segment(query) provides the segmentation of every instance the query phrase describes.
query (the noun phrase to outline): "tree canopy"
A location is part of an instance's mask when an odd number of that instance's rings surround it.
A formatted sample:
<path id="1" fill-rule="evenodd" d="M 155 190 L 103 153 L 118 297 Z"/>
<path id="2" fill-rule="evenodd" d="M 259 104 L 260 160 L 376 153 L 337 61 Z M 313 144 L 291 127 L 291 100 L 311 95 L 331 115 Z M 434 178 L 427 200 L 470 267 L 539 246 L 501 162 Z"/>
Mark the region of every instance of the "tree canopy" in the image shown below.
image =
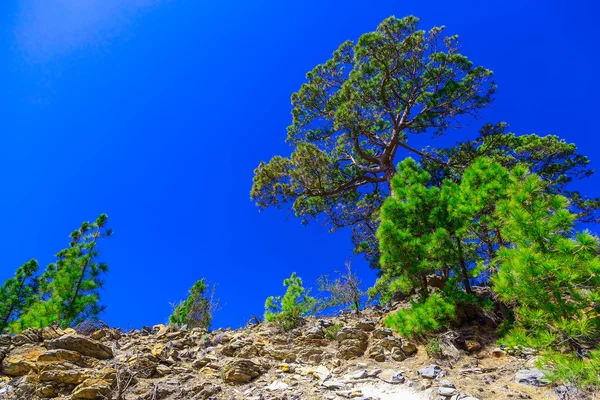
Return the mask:
<path id="1" fill-rule="evenodd" d="M 409 145 L 411 135 L 430 133 L 441 135 L 451 128 L 460 127 L 462 116 L 474 116 L 491 101 L 495 88 L 490 70 L 473 64 L 467 57 L 459 53 L 458 36 L 444 36 L 444 27 L 435 27 L 427 32 L 419 29 L 419 18 L 410 16 L 402 18 L 391 17 L 383 21 L 374 32 L 363 34 L 357 42 L 345 41 L 327 62 L 317 66 L 307 74 L 307 82 L 292 96 L 293 120 L 288 129 L 288 141 L 294 149 L 290 157 L 275 156 L 267 163 L 261 162 L 256 170 L 251 196 L 261 208 L 272 206 L 281 207 L 291 203 L 294 211 L 305 222 L 321 217 L 333 229 L 353 227 L 356 245 L 367 240 L 373 241 L 377 224 L 376 219 L 380 205 L 389 192 L 389 184 L 395 172 L 396 157 L 400 149 L 427 158 L 432 156 Z"/>

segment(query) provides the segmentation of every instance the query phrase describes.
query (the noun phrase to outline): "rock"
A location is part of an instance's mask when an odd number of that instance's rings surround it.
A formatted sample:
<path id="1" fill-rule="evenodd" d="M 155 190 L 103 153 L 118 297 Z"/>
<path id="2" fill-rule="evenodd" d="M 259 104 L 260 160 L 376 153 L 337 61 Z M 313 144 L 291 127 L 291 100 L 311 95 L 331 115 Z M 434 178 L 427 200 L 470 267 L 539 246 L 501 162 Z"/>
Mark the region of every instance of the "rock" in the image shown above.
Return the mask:
<path id="1" fill-rule="evenodd" d="M 285 346 L 278 346 L 276 347 L 267 347 L 263 350 L 267 355 L 277 360 L 284 361 L 288 360 L 291 361 L 296 361 L 296 355 L 289 347 Z"/>
<path id="2" fill-rule="evenodd" d="M 212 396 L 214 396 L 220 392 L 221 392 L 222 388 L 219 386 L 210 384 L 206 384 L 198 394 L 195 398 L 196 399 L 200 399 L 204 400 L 205 399 L 213 398 L 217 398 Z"/>
<path id="3" fill-rule="evenodd" d="M 385 382 L 393 384 L 404 383 L 405 379 L 401 372 L 389 369 L 387 369 L 383 371 L 378 375 L 378 378 Z"/>
<path id="4" fill-rule="evenodd" d="M 430 379 L 435 379 L 440 377 L 443 375 L 442 368 L 437 365 L 433 364 L 419 370 L 418 369 L 419 376 L 420 374 L 423 378 Z"/>
<path id="5" fill-rule="evenodd" d="M 367 371 L 365 370 L 360 370 L 346 375 L 350 379 L 363 379 L 369 377 L 369 375 Z"/>
<path id="6" fill-rule="evenodd" d="M 393 336 L 393 332 L 391 329 L 387 328 L 378 328 L 372 332 L 372 337 L 375 339 L 381 339 L 389 336 Z"/>
<path id="7" fill-rule="evenodd" d="M 161 376 L 165 376 L 171 374 L 172 370 L 171 368 L 167 366 L 162 364 L 158 364 L 156 367 L 156 372 Z"/>
<path id="8" fill-rule="evenodd" d="M 339 359 L 348 360 L 355 358 L 360 357 L 364 354 L 364 348 L 351 344 L 341 344 L 336 355 Z"/>
<path id="9" fill-rule="evenodd" d="M 289 388 L 289 385 L 284 382 L 278 380 L 265 387 L 266 390 L 273 391 L 280 391 L 285 390 Z"/>
<path id="10" fill-rule="evenodd" d="M 406 355 L 410 355 L 416 353 L 418 350 L 415 344 L 409 341 L 402 341 L 401 349 Z"/>
<path id="11" fill-rule="evenodd" d="M 150 354 L 142 354 L 140 355 L 131 357 L 127 362 L 130 367 L 139 377 L 144 378 L 151 378 L 155 374 L 158 363 L 158 359 Z"/>
<path id="12" fill-rule="evenodd" d="M 337 342 L 342 342 L 351 339 L 357 340 L 362 343 L 366 343 L 368 339 L 368 335 L 364 331 L 354 328 L 348 327 L 344 327 L 337 333 L 336 338 Z"/>
<path id="13" fill-rule="evenodd" d="M 59 327 L 57 326 L 55 327 L 46 327 L 42 329 L 41 334 L 41 338 L 44 340 L 50 340 L 58 338 L 65 334 L 63 330 Z"/>
<path id="14" fill-rule="evenodd" d="M 375 330 L 375 322 L 368 320 L 364 319 L 355 324 L 354 328 L 367 332 L 371 332 Z"/>
<path id="15" fill-rule="evenodd" d="M 47 341 L 46 343 L 49 349 L 61 349 L 75 351 L 83 355 L 99 359 L 108 359 L 113 358 L 113 353 L 111 348 L 101 343 L 81 335 L 64 335 L 59 338 Z"/>
<path id="16" fill-rule="evenodd" d="M 312 375 L 314 376 L 322 382 L 330 378 L 331 377 L 331 373 L 327 367 L 320 365 L 319 365 L 312 371 Z"/>
<path id="17" fill-rule="evenodd" d="M 55 349 L 53 350 L 49 350 L 40 355 L 37 359 L 37 362 L 45 363 L 52 362 L 64 362 L 64 361 L 79 365 L 83 365 L 83 356 L 79 353 L 74 351 L 59 349 Z"/>
<path id="18" fill-rule="evenodd" d="M 548 385 L 550 383 L 543 373 L 543 372 L 538 369 L 532 368 L 518 371 L 515 377 L 516 382 L 524 385 L 540 387 Z"/>
<path id="19" fill-rule="evenodd" d="M 283 372 L 294 372 L 295 368 L 294 364 L 282 363 L 277 367 Z"/>
<path id="20" fill-rule="evenodd" d="M 16 335 L 12 338 L 12 344 L 15 346 L 21 346 L 25 344 L 33 344 L 41 342 L 38 332 L 32 329 L 27 329 L 20 334 Z"/>
<path id="21" fill-rule="evenodd" d="M 491 353 L 494 358 L 501 358 L 506 357 L 506 352 L 503 350 L 499 348 L 496 348 L 492 350 L 492 353 Z"/>
<path id="22" fill-rule="evenodd" d="M 440 387 L 437 392 L 440 396 L 447 397 L 451 397 L 457 394 L 458 393 L 456 389 L 455 388 L 445 387 Z"/>
<path id="23" fill-rule="evenodd" d="M 440 381 L 440 387 L 453 388 L 455 388 L 455 385 L 451 382 L 448 380 L 444 380 Z"/>
<path id="24" fill-rule="evenodd" d="M 264 369 L 259 365 L 247 359 L 235 359 L 224 366 L 224 381 L 230 383 L 246 383 L 259 376 L 264 373 Z"/>
<path id="25" fill-rule="evenodd" d="M 432 385 L 430 380 L 423 380 L 425 381 L 421 381 L 418 386 L 419 390 L 421 390 L 423 391 L 428 389 L 431 388 Z"/>
<path id="26" fill-rule="evenodd" d="M 332 389 L 337 390 L 345 388 L 346 385 L 342 382 L 337 381 L 333 380 L 329 380 L 322 382 L 322 386 L 323 386 L 328 389 Z"/>
<path id="27" fill-rule="evenodd" d="M 105 380 L 101 379 L 93 378 L 89 378 L 84 381 L 78 386 L 76 387 L 71 396 L 72 400 L 82 399 L 93 400 L 106 398 L 110 392 L 110 383 Z"/>
<path id="28" fill-rule="evenodd" d="M 445 286 L 445 282 L 440 276 L 436 275 L 431 275 L 427 277 L 428 285 L 429 286 L 433 288 L 443 289 Z"/>
<path id="29" fill-rule="evenodd" d="M 480 345 L 482 344 L 477 341 L 473 340 L 465 340 L 464 347 L 465 345 L 465 350 L 471 353 L 480 350 L 482 346 Z"/>
<path id="30" fill-rule="evenodd" d="M 44 353 L 46 349 L 40 346 L 31 344 L 18 347 L 11 351 L 2 361 L 0 372 L 5 375 L 15 377 L 27 375 L 30 371 L 35 369 L 35 363 L 40 355 Z"/>
<path id="31" fill-rule="evenodd" d="M 84 369 L 79 369 L 75 370 L 49 370 L 41 372 L 38 379 L 42 382 L 53 382 L 61 384 L 72 385 L 76 385 L 81 383 L 91 376 L 91 371 Z"/>
<path id="32" fill-rule="evenodd" d="M 12 340 L 10 335 L 2 334 L 0 334 L 0 347 L 9 347 L 11 344 Z"/>
<path id="33" fill-rule="evenodd" d="M 369 352 L 369 358 L 373 359 L 378 362 L 382 362 L 385 361 L 385 356 L 384 349 L 380 347 L 373 347 Z"/>

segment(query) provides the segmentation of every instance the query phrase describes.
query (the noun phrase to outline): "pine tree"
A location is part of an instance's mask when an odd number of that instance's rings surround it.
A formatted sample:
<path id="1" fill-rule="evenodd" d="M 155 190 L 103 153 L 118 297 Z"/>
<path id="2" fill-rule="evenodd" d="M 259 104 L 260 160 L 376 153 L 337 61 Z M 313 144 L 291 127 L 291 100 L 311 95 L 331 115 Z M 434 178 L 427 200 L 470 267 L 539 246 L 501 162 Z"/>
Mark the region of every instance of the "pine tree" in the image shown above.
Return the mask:
<path id="1" fill-rule="evenodd" d="M 283 280 L 283 285 L 287 287 L 286 292 L 283 297 L 275 296 L 268 297 L 265 303 L 265 320 L 268 322 L 277 322 L 283 330 L 290 330 L 298 326 L 302 323 L 302 317 L 314 311 L 317 305 L 317 300 L 313 297 L 309 295 L 310 291 L 304 288 L 302 280 L 294 271 L 290 277 Z"/>
<path id="2" fill-rule="evenodd" d="M 104 307 L 99 304 L 99 291 L 103 284 L 101 275 L 107 271 L 108 267 L 105 263 L 98 262 L 98 240 L 111 235 L 113 230 L 106 228 L 107 216 L 102 213 L 94 223 L 84 222 L 79 229 L 72 233 L 69 247 L 56 254 L 58 259 L 55 264 L 50 264 L 40 279 L 40 288 L 37 298 L 23 313 L 18 321 L 11 325 L 12 331 L 18 331 L 30 327 L 40 328 L 57 323 L 63 327 L 73 326 L 85 320 L 95 319 Z"/>
<path id="3" fill-rule="evenodd" d="M 501 234 L 512 245 L 503 247 L 497 252 L 501 270 L 493 280 L 493 286 L 500 299 L 512 305 L 515 316 L 514 328 L 504 340 L 506 344 L 560 350 L 567 348 L 580 352 L 585 345 L 594 342 L 600 335 L 600 250 L 598 237 L 586 231 L 574 231 L 575 215 L 568 210 L 569 202 L 564 196 L 547 193 L 547 183 L 535 174 L 527 173 L 525 168 L 518 167 L 512 173 L 507 199 L 499 202 L 497 216 L 502 222 Z"/>
<path id="4" fill-rule="evenodd" d="M 263 162 L 256 168 L 251 197 L 261 208 L 291 205 L 295 213 L 305 222 L 321 218 L 334 229 L 352 227 L 355 244 L 376 258 L 377 243 L 374 239 L 379 208 L 389 193 L 389 184 L 396 171 L 397 157 L 404 152 L 426 158 L 432 157 L 409 144 L 413 136 L 427 132 L 439 136 L 459 126 L 457 116 L 473 116 L 491 102 L 495 87 L 490 70 L 476 65 L 459 51 L 458 35 L 446 35 L 443 25 L 426 31 L 419 28 L 419 19 L 413 16 L 402 18 L 388 17 L 374 31 L 363 34 L 356 42 L 347 41 L 341 44 L 330 59 L 307 73 L 307 80 L 292 97 L 293 119 L 288 129 L 288 141 L 294 147 L 290 157 L 275 156 L 267 163 Z"/>
<path id="5" fill-rule="evenodd" d="M 188 298 L 175 307 L 169 319 L 171 323 L 182 325 L 187 325 L 190 327 L 197 327 L 209 329 L 214 315 L 218 308 L 218 300 L 214 295 L 214 286 L 209 286 L 203 278 L 195 283 L 189 291 Z"/>
<path id="6" fill-rule="evenodd" d="M 38 283 L 36 279 L 35 274 L 39 266 L 36 260 L 32 259 L 17 269 L 14 277 L 7 280 L 0 288 L 0 333 L 4 332 L 13 321 L 18 319 L 21 313 L 32 301 L 38 289 Z"/>

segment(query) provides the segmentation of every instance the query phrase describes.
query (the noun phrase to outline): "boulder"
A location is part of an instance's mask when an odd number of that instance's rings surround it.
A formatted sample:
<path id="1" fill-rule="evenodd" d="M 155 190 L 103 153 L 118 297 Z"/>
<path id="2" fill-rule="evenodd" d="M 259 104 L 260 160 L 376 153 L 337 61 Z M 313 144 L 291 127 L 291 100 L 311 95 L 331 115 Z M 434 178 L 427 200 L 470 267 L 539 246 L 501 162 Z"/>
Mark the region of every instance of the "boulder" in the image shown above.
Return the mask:
<path id="1" fill-rule="evenodd" d="M 2 361 L 0 372 L 5 375 L 15 377 L 27 375 L 30 371 L 35 370 L 35 363 L 40 355 L 44 353 L 47 350 L 41 346 L 28 344 L 23 346 L 17 347 L 8 354 Z"/>
<path id="2" fill-rule="evenodd" d="M 46 343 L 49 349 L 61 349 L 74 351 L 83 355 L 99 359 L 110 359 L 114 356 L 111 348 L 101 343 L 87 337 L 79 335 L 70 334 L 68 335 L 64 335 L 59 338 L 47 341 Z"/>
<path id="3" fill-rule="evenodd" d="M 368 340 L 368 335 L 364 331 L 354 328 L 348 327 L 344 327 L 337 333 L 336 338 L 337 342 L 342 342 L 350 339 L 357 340 L 365 343 L 365 347 Z"/>
<path id="4" fill-rule="evenodd" d="M 230 383 L 246 383 L 259 376 L 264 373 L 264 369 L 259 365 L 247 359 L 237 359 L 231 361 L 224 366 L 224 381 Z"/>
<path id="5" fill-rule="evenodd" d="M 387 328 L 378 328 L 372 332 L 372 337 L 375 339 L 381 339 L 389 336 L 393 336 L 393 332 L 391 329 Z"/>
<path id="6" fill-rule="evenodd" d="M 545 376 L 543 372 L 538 369 L 532 368 L 518 371 L 515 377 L 515 381 L 521 384 L 531 386 L 542 387 L 548 385 L 550 382 Z"/>
<path id="7" fill-rule="evenodd" d="M 443 376 L 442 368 L 437 365 L 433 364 L 419 370 L 418 371 L 419 375 L 427 379 L 435 379 L 440 377 Z"/>
<path id="8" fill-rule="evenodd" d="M 89 378 L 84 381 L 78 386 L 74 390 L 71 397 L 74 400 L 82 399 L 91 400 L 107 398 L 107 397 L 110 392 L 110 388 L 111 386 L 109 382 L 103 379 L 93 378 Z"/>
<path id="9" fill-rule="evenodd" d="M 378 378 L 385 382 L 393 384 L 404 383 L 405 379 L 401 372 L 390 369 L 387 369 L 383 371 L 378 375 Z"/>

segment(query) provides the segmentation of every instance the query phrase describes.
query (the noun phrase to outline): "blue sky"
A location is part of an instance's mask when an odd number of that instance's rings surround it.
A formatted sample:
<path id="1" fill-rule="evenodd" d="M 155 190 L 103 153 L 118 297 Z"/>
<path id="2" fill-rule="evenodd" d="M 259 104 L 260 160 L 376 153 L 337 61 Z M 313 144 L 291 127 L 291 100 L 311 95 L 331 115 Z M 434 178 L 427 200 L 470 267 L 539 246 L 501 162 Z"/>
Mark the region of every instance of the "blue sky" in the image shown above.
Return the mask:
<path id="1" fill-rule="evenodd" d="M 126 328 L 165 322 L 170 312 L 169 303 L 183 298 L 195 280 L 204 277 L 215 283 L 224 309 L 215 317 L 214 326 L 240 326 L 253 314 L 262 314 L 265 297 L 283 293 L 282 280 L 295 270 L 310 285 L 320 275 L 341 268 L 352 250 L 348 232 L 329 233 L 317 225 L 304 227 L 288 212 L 270 210 L 260 213 L 248 198 L 255 166 L 276 154 L 289 154 L 285 130 L 291 119 L 290 95 L 302 85 L 305 73 L 327 59 L 340 43 L 374 29 L 384 17 L 413 14 L 421 18 L 423 28 L 446 24 L 447 32 L 460 34 L 463 52 L 475 62 L 493 70 L 499 87 L 494 104 L 463 132 L 452 132 L 440 143 L 451 143 L 474 134 L 484 122 L 507 121 L 514 133 L 556 134 L 576 143 L 597 169 L 600 164 L 600 140 L 597 133 L 598 53 L 594 16 L 598 14 L 591 1 L 389 1 L 367 2 L 344 1 L 24 0 L 0 2 L 0 152 L 2 228 L 0 232 L 0 282 L 9 277 L 20 264 L 35 257 L 44 265 L 53 260 L 53 254 L 68 245 L 68 234 L 84 221 L 106 212 L 115 235 L 101 244 L 102 258 L 111 265 L 102 296 L 107 309 L 102 317 L 109 324 Z M 588 194 L 599 195 L 600 174 L 578 186 Z M 367 287 L 376 277 L 359 258 L 355 262 Z M 424 145 L 431 139 L 423 136 L 413 144 Z"/>

